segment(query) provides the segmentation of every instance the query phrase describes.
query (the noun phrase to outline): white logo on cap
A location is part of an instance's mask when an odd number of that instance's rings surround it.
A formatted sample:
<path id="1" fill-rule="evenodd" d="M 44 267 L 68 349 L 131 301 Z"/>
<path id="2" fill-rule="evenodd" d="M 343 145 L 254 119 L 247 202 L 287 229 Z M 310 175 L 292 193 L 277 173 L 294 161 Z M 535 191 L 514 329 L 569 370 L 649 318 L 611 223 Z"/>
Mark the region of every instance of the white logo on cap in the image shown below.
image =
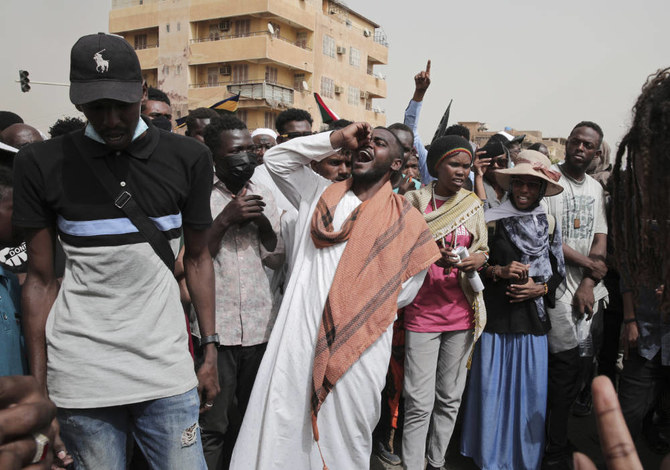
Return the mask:
<path id="1" fill-rule="evenodd" d="M 104 57 L 100 54 L 106 50 L 104 49 L 94 54 L 93 59 L 95 60 L 96 64 L 96 71 L 100 73 L 107 72 L 109 67 L 109 61 L 102 58 Z"/>

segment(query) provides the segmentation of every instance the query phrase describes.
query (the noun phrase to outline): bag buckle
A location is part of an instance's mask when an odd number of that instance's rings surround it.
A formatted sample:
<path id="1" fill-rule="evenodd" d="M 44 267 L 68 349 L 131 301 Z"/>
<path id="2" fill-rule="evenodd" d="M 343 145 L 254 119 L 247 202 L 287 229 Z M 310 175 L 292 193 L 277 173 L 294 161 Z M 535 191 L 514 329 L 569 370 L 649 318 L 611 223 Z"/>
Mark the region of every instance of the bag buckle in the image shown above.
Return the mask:
<path id="1" fill-rule="evenodd" d="M 130 193 L 126 191 L 122 191 L 116 199 L 114 203 L 117 208 L 122 209 L 125 205 L 131 198 L 132 197 Z"/>

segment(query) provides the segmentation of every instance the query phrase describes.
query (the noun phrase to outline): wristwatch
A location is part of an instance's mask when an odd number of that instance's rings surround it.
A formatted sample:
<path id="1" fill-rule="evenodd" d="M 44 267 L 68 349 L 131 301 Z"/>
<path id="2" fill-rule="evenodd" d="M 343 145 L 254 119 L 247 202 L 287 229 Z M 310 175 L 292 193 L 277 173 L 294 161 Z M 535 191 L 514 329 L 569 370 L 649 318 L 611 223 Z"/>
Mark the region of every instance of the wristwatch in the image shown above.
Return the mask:
<path id="1" fill-rule="evenodd" d="M 215 333 L 215 334 L 203 337 L 200 340 L 200 345 L 201 347 L 211 343 L 214 343 L 217 348 L 220 346 L 220 342 L 218 333 Z"/>

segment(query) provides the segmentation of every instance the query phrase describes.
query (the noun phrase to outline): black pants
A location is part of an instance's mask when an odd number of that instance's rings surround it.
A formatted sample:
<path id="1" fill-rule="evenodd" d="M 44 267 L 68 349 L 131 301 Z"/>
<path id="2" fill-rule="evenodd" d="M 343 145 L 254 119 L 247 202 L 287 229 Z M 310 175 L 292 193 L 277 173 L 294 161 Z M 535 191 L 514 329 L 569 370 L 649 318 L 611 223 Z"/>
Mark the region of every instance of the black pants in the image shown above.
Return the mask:
<path id="1" fill-rule="evenodd" d="M 663 366 L 661 362 L 661 353 L 659 352 L 651 361 L 642 357 L 635 351 L 631 351 L 629 359 L 625 360 L 619 383 L 619 399 L 624 417 L 632 436 L 637 437 L 642 431 L 644 418 L 655 405 L 662 391 L 667 389 L 670 379 L 670 366 Z"/>
<path id="2" fill-rule="evenodd" d="M 549 354 L 547 414 L 546 421 L 546 447 L 545 456 L 550 457 L 572 451 L 569 447 L 567 434 L 570 409 L 578 393 L 581 383 L 581 373 L 579 347 L 554 354 Z"/>
<path id="3" fill-rule="evenodd" d="M 221 390 L 215 399 L 213 407 L 201 415 L 200 422 L 204 455 L 209 470 L 218 470 L 227 468 L 227 453 L 231 452 L 237 435 L 234 423 L 240 423 L 246 410 L 257 372 L 266 349 L 267 343 L 245 347 L 239 346 L 219 346 L 218 351 L 218 367 L 219 383 Z"/>

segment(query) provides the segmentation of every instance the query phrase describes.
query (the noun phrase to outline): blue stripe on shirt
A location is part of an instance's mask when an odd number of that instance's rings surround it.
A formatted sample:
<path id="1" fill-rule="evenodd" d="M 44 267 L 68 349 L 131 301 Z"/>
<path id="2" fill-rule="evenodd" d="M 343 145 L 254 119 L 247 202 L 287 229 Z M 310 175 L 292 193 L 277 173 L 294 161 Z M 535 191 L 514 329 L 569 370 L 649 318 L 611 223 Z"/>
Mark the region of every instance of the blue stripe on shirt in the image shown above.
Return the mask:
<path id="1" fill-rule="evenodd" d="M 69 235 L 82 237 L 87 236 L 116 235 L 131 233 L 136 233 L 139 231 L 132 222 L 127 218 L 104 219 L 83 221 L 70 221 L 59 215 L 57 221 L 59 230 L 64 233 Z M 160 231 L 167 231 L 180 228 L 182 224 L 182 218 L 180 213 L 159 217 L 150 217 Z"/>

